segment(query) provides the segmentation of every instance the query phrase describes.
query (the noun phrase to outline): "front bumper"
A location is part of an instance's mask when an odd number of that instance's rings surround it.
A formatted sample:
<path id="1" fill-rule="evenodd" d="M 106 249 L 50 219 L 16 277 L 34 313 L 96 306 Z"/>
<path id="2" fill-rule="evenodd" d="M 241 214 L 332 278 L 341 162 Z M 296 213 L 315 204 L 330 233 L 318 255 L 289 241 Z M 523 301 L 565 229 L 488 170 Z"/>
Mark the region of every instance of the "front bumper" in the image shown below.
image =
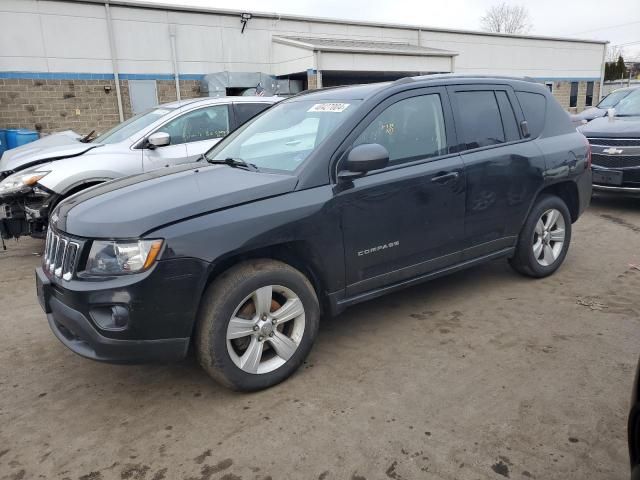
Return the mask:
<path id="1" fill-rule="evenodd" d="M 38 188 L 25 193 L 0 197 L 0 235 L 4 238 L 18 238 L 25 235 L 32 235 L 38 237 L 42 237 L 48 221 L 48 214 L 50 206 L 59 196 L 44 191 Z"/>
<path id="2" fill-rule="evenodd" d="M 626 194 L 633 195 L 640 195 L 640 187 L 619 187 L 608 185 L 594 184 L 593 187 L 594 190 L 602 192 L 606 192 Z"/>
<path id="3" fill-rule="evenodd" d="M 79 280 L 65 281 L 47 273 L 41 268 L 36 269 L 36 283 L 38 299 L 47 316 L 48 323 L 55 336 L 67 347 L 75 353 L 86 358 L 113 363 L 130 363 L 175 361 L 184 358 L 187 352 L 202 289 L 205 265 L 194 259 L 177 260 L 160 262 L 148 272 L 111 279 L 104 282 L 91 282 Z M 105 326 L 104 319 L 114 306 L 125 312 L 128 320 L 121 327 Z"/>
<path id="4" fill-rule="evenodd" d="M 593 183 L 593 189 L 599 191 L 626 194 L 640 194 L 640 167 L 608 168 L 593 164 L 592 169 L 594 178 Z"/>

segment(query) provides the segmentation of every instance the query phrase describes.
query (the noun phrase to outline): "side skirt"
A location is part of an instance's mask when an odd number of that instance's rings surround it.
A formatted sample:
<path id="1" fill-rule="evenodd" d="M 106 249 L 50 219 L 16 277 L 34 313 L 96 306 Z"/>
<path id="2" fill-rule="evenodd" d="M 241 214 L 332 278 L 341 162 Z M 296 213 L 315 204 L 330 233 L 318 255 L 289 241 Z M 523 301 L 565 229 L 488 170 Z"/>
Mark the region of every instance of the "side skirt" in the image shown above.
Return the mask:
<path id="1" fill-rule="evenodd" d="M 387 286 L 375 289 L 351 297 L 343 298 L 339 298 L 344 292 L 336 292 L 328 296 L 332 315 L 337 315 L 350 306 L 405 288 L 415 285 L 459 271 L 490 261 L 501 258 L 510 256 L 515 252 L 515 247 L 510 247 L 479 257 L 461 262 L 455 265 L 422 275 Z"/>

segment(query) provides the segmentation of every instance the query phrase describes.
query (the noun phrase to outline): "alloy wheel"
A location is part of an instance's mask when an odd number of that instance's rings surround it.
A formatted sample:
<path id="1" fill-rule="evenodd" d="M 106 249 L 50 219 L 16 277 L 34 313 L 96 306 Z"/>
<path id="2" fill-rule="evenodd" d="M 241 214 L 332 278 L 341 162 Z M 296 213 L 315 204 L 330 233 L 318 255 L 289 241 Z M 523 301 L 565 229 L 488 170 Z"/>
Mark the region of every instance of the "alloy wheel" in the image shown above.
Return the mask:
<path id="1" fill-rule="evenodd" d="M 245 372 L 252 374 L 261 374 L 271 372 L 285 364 L 296 352 L 303 338 L 305 327 L 305 311 L 301 300 L 291 289 L 278 285 L 269 285 L 257 289 L 245 298 L 236 308 L 228 324 L 226 338 L 228 352 L 235 365 Z"/>
<path id="2" fill-rule="evenodd" d="M 538 263 L 543 266 L 550 266 L 557 260 L 562 251 L 566 236 L 565 223 L 564 217 L 558 209 L 550 209 L 544 212 L 536 224 L 533 237 L 533 245 L 532 247 L 534 256 Z"/>

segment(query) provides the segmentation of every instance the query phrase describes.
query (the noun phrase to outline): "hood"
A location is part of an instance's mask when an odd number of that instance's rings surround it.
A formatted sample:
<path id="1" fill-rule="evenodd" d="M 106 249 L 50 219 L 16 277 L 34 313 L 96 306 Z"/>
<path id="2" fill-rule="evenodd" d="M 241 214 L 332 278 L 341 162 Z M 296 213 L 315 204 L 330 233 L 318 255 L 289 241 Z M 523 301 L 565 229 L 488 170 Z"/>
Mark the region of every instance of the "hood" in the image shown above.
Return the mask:
<path id="1" fill-rule="evenodd" d="M 79 193 L 62 202 L 50 220 L 55 227 L 70 234 L 88 238 L 137 238 L 164 225 L 209 212 L 293 191 L 297 183 L 297 176 L 254 172 L 222 165 L 189 164 L 175 167 L 156 170 L 144 174 L 127 177 L 102 184 Z"/>
<path id="2" fill-rule="evenodd" d="M 66 158 L 80 155 L 90 150 L 101 146 L 100 144 L 86 143 L 81 143 L 77 140 L 82 137 L 71 131 L 67 131 L 47 136 L 25 145 L 6 151 L 0 160 L 0 172 L 13 171 L 18 171 L 36 164 L 57 159 Z"/>
<path id="3" fill-rule="evenodd" d="M 640 116 L 635 117 L 607 117 L 597 118 L 585 125 L 577 129 L 587 137 L 635 138 L 640 138 Z"/>
<path id="4" fill-rule="evenodd" d="M 607 112 L 605 109 L 601 109 L 596 107 L 591 107 L 577 114 L 572 114 L 571 118 L 573 122 L 580 122 L 583 120 L 591 121 L 591 120 L 605 116 Z"/>

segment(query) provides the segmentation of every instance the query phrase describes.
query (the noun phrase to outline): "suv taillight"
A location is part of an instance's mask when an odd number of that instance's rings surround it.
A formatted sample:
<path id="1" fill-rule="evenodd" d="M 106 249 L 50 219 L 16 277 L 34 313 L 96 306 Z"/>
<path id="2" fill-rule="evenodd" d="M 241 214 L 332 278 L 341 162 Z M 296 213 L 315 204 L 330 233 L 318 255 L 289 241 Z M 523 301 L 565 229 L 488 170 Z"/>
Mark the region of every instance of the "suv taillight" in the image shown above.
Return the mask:
<path id="1" fill-rule="evenodd" d="M 586 167 L 587 169 L 591 169 L 592 163 L 592 158 L 591 145 L 589 141 L 586 137 L 584 137 L 586 142 L 587 149 L 586 158 Z"/>

